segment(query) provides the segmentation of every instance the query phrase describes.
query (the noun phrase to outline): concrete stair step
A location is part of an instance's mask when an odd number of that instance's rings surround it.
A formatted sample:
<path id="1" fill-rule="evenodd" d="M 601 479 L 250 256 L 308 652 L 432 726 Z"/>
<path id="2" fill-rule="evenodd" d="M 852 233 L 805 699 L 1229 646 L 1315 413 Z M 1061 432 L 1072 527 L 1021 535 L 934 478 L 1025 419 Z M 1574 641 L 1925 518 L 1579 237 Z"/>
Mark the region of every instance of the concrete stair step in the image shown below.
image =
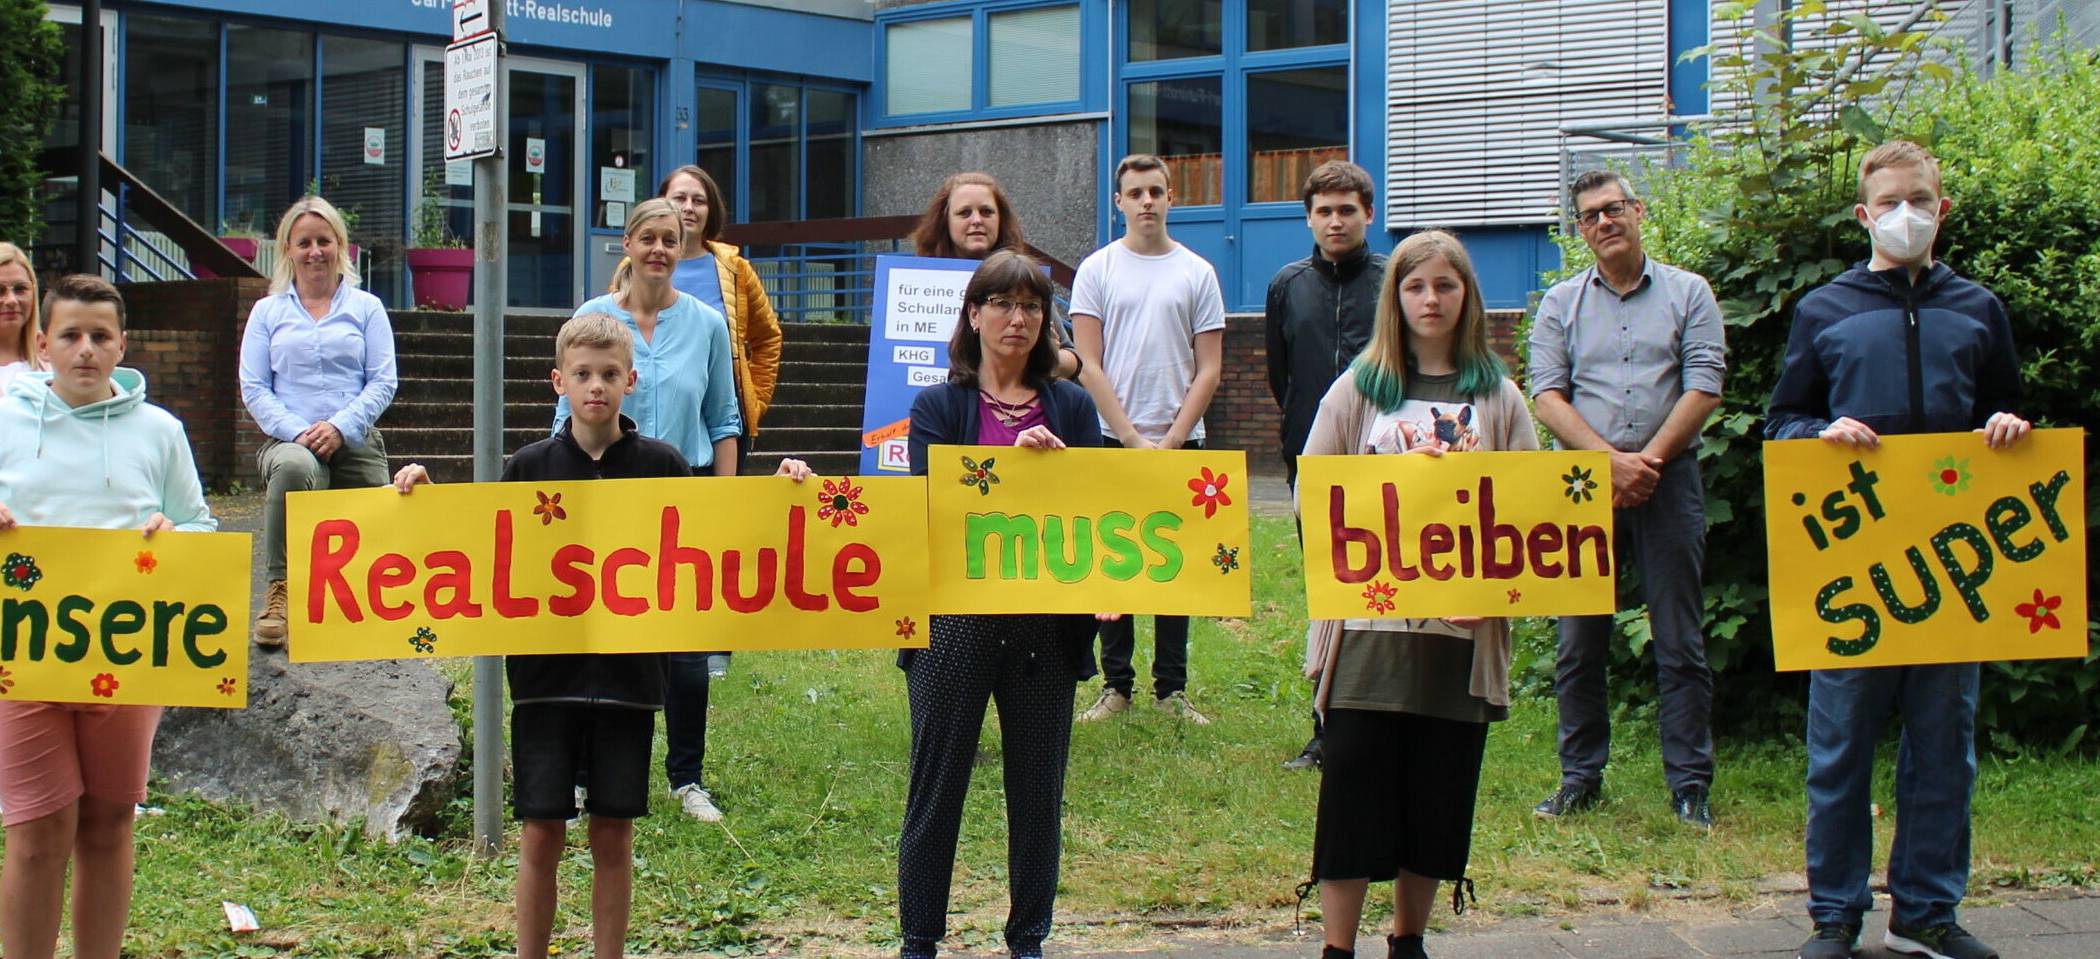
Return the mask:
<path id="1" fill-rule="evenodd" d="M 781 428 L 804 427 L 859 428 L 863 408 L 857 404 L 791 404 L 773 406 L 767 412 L 761 423 L 762 435 Z"/>
<path id="2" fill-rule="evenodd" d="M 410 310 L 389 312 L 390 327 L 398 335 L 406 333 L 454 333 L 470 335 L 475 327 L 473 313 Z M 551 340 L 568 317 L 564 315 L 543 314 L 506 314 L 504 322 L 506 337 L 521 335 Z"/>
<path id="3" fill-rule="evenodd" d="M 473 377 L 473 358 L 471 352 L 451 354 L 399 351 L 397 355 L 397 371 L 403 380 L 413 377 L 422 378 L 469 379 Z M 546 381 L 546 375 L 552 367 L 551 352 L 547 358 L 513 355 L 504 360 L 505 379 L 513 381 Z"/>
<path id="4" fill-rule="evenodd" d="M 790 457 L 804 460 L 814 471 L 825 476 L 857 475 L 859 468 L 859 452 L 809 452 L 761 450 L 753 452 L 746 457 L 742 475 L 769 475 L 776 471 L 781 460 Z"/>
<path id="5" fill-rule="evenodd" d="M 791 379 L 779 387 L 774 397 L 773 408 L 795 405 L 850 405 L 857 408 L 863 405 L 865 389 L 864 379 L 847 382 L 810 382 L 799 378 L 799 369 L 790 367 Z"/>
<path id="6" fill-rule="evenodd" d="M 412 376 L 401 379 L 394 402 L 453 402 L 470 405 L 473 397 L 473 379 L 463 377 L 444 377 Z M 507 403 L 544 402 L 551 407 L 555 397 L 546 378 L 542 376 L 531 379 L 511 378 L 505 382 L 504 398 Z"/>
<path id="7" fill-rule="evenodd" d="M 857 424 L 807 427 L 774 427 L 768 424 L 760 435 L 760 448 L 764 450 L 800 450 L 814 452 L 857 452 L 860 447 L 860 431 Z"/>

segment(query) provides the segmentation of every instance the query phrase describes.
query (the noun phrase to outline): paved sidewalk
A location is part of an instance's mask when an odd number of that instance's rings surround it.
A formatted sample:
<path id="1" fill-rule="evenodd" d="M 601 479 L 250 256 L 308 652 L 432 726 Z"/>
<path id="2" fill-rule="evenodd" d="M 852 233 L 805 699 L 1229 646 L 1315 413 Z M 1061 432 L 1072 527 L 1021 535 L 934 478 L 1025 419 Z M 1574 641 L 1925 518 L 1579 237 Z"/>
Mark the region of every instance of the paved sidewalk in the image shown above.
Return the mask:
<path id="1" fill-rule="evenodd" d="M 1681 959 L 1685 957 L 1792 957 L 1811 929 L 1801 899 L 1793 898 L 1729 919 L 1660 922 L 1615 914 L 1505 921 L 1483 929 L 1431 934 L 1426 944 L 1432 959 Z M 2100 956 L 2100 896 L 2023 898 L 2006 904 L 1962 910 L 1961 924 L 1997 949 L 2005 959 L 2095 959 Z M 1320 943 L 1316 924 L 1307 923 L 1304 936 L 1288 941 L 1235 941 L 1215 937 L 1179 939 L 1144 948 L 1107 952 L 1067 952 L 1059 949 L 1054 934 L 1048 954 L 1066 959 L 1317 959 Z M 1887 913 L 1885 900 L 1869 916 L 1859 956 L 1870 959 L 1900 956 L 1881 946 Z M 1363 959 L 1384 959 L 1383 938 L 1367 935 L 1358 942 Z M 1001 954 L 957 953 L 955 959 L 994 959 Z"/>

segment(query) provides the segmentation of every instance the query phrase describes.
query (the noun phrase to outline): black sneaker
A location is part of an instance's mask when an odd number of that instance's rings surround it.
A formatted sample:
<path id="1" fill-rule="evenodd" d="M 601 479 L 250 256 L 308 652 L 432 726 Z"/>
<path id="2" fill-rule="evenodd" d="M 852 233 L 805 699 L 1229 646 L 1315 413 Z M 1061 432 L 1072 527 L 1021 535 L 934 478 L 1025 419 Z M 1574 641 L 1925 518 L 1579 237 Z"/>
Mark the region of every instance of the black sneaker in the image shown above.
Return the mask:
<path id="1" fill-rule="evenodd" d="M 1424 947 L 1424 937 L 1420 935 L 1404 936 L 1387 935 L 1388 959 L 1429 959 Z"/>
<path id="2" fill-rule="evenodd" d="M 1316 737 L 1309 740 L 1299 755 L 1282 763 L 1283 769 L 1295 771 L 1319 768 L 1323 762 L 1321 738 Z"/>
<path id="3" fill-rule="evenodd" d="M 1575 785 L 1563 784 L 1554 794 L 1534 807 L 1533 812 L 1539 818 L 1554 819 L 1582 812 L 1594 807 L 1601 799 L 1601 788 L 1591 785 Z"/>
<path id="4" fill-rule="evenodd" d="M 1883 941 L 1885 946 L 1895 952 L 1935 959 L 1999 959 L 1999 953 L 1952 921 L 1920 929 L 1906 929 L 1892 917 Z"/>
<path id="5" fill-rule="evenodd" d="M 1856 952 L 1860 931 L 1859 925 L 1835 922 L 1818 922 L 1811 937 L 1799 949 L 1796 959 L 1848 959 Z"/>
<path id="6" fill-rule="evenodd" d="M 1321 959 L 1355 959 L 1355 954 L 1353 950 L 1347 950 L 1335 946 L 1323 944 Z"/>
<path id="7" fill-rule="evenodd" d="M 1707 787 L 1694 785 L 1676 791 L 1673 797 L 1672 807 L 1679 822 L 1704 830 L 1712 830 L 1713 820 Z"/>

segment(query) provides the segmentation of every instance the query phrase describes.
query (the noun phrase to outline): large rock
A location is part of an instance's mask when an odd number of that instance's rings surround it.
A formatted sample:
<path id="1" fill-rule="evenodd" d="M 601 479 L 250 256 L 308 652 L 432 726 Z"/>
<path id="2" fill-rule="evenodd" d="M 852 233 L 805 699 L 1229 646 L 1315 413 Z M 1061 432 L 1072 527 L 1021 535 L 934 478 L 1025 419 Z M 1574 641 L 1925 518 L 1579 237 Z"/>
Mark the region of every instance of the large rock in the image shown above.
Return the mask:
<path id="1" fill-rule="evenodd" d="M 171 789 L 217 801 L 234 800 L 297 820 L 363 824 L 367 836 L 392 840 L 408 831 L 429 829 L 457 786 L 463 749 L 461 730 L 447 704 L 453 683 L 422 660 L 293 665 L 283 654 L 255 649 L 251 657 L 249 706 L 243 710 L 180 708 L 167 710 L 154 745 L 153 770 Z"/>

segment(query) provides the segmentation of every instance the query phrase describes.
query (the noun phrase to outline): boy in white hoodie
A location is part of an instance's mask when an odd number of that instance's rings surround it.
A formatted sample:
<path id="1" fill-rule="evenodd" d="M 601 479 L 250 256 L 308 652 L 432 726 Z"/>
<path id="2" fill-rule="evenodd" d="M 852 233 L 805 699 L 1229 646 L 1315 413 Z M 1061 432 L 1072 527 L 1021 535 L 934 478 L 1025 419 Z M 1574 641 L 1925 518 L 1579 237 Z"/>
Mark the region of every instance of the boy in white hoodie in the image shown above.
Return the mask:
<path id="1" fill-rule="evenodd" d="M 98 277 L 77 275 L 61 278 L 46 295 L 39 346 L 48 371 L 19 374 L 0 401 L 0 547 L 17 525 L 139 529 L 147 538 L 162 531 L 213 531 L 218 525 L 208 510 L 183 426 L 170 413 L 145 402 L 145 378 L 135 370 L 116 367 L 125 351 L 124 304 L 118 290 Z M 82 959 L 117 959 L 133 890 L 133 806 L 144 798 L 149 755 L 161 707 L 0 701 L 0 807 L 4 807 L 5 863 L 0 868 L 0 954 L 21 959 L 49 959 L 56 949 L 69 859 L 73 868 L 73 955 Z"/>

